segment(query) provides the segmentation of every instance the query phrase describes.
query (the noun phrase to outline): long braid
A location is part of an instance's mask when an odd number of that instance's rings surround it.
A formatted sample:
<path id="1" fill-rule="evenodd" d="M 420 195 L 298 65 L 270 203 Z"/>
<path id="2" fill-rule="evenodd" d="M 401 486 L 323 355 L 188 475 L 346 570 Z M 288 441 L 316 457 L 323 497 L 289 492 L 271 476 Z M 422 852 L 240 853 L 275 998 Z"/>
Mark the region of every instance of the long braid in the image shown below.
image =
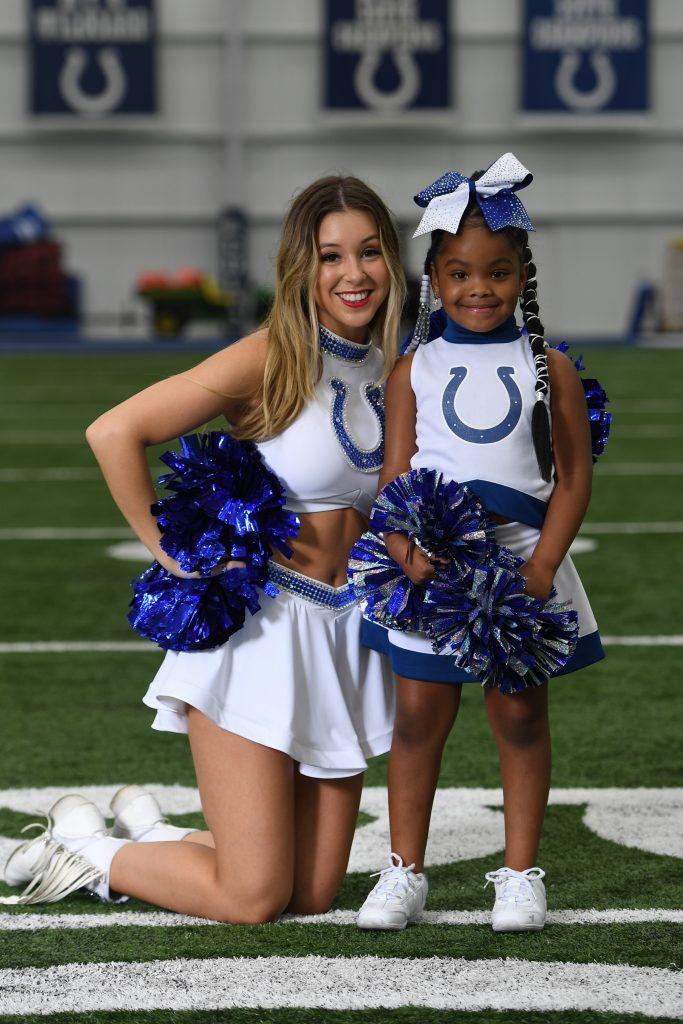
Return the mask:
<path id="1" fill-rule="evenodd" d="M 527 281 L 520 300 L 520 304 L 525 325 L 527 329 L 536 371 L 536 381 L 535 385 L 536 399 L 532 415 L 532 438 L 541 476 L 546 481 L 551 481 L 553 469 L 551 432 L 549 412 L 550 384 L 548 365 L 543 325 L 539 317 L 539 307 L 537 299 L 537 272 L 528 243 L 524 248 L 523 261 L 528 271 Z"/>

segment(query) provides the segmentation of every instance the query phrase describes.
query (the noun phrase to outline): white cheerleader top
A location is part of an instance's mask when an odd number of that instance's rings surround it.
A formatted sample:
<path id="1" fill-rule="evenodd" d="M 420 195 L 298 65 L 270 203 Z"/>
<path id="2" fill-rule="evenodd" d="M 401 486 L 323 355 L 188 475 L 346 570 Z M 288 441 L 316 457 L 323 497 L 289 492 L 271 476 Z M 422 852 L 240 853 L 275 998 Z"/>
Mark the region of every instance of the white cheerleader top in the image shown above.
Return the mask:
<path id="1" fill-rule="evenodd" d="M 375 345 L 350 342 L 320 326 L 320 340 L 323 368 L 313 396 L 293 423 L 278 435 L 257 445 L 266 464 L 280 479 L 286 491 L 286 508 L 298 514 L 352 507 L 368 517 L 377 494 L 378 481 L 384 453 L 384 417 L 383 386 L 379 383 L 384 369 L 384 357 Z"/>
<path id="2" fill-rule="evenodd" d="M 448 479 L 467 485 L 480 499 L 488 511 L 531 526 L 541 528 L 554 485 L 541 478 L 532 439 L 531 424 L 535 395 L 536 372 L 528 338 L 511 319 L 492 331 L 483 333 L 469 331 L 449 319 L 443 336 L 416 348 L 411 368 L 411 383 L 416 399 L 416 434 L 417 450 L 411 461 L 412 468 L 438 469 Z"/>

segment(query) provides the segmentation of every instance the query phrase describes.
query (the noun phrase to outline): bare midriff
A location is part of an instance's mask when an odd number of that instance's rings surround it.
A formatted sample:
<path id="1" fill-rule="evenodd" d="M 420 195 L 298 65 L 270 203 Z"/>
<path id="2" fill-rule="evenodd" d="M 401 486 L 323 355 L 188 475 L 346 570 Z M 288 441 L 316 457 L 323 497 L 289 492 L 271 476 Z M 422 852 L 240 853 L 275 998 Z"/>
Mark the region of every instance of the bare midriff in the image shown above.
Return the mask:
<path id="1" fill-rule="evenodd" d="M 299 515 L 301 525 L 297 536 L 289 541 L 293 554 L 291 560 L 275 550 L 272 556 L 274 561 L 316 580 L 335 587 L 343 586 L 347 581 L 346 569 L 349 553 L 355 542 L 367 528 L 369 522 L 354 508 L 344 508 Z"/>

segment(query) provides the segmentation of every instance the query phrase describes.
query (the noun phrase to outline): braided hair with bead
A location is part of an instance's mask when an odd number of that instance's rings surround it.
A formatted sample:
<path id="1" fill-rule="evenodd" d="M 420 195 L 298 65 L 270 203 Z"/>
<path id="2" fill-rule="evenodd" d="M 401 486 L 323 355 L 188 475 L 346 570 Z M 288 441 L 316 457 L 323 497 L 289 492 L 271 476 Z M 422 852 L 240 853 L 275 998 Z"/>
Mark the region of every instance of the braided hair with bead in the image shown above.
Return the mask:
<path id="1" fill-rule="evenodd" d="M 539 308 L 537 294 L 537 271 L 528 242 L 528 231 L 517 227 L 505 227 L 496 232 L 505 236 L 520 259 L 520 263 L 527 272 L 527 279 L 520 297 L 520 306 L 534 361 L 536 375 L 535 388 L 536 400 L 532 413 L 532 439 L 541 477 L 546 481 L 551 481 L 553 471 L 551 430 L 549 410 L 550 394 L 550 384 L 544 328 L 539 316 Z M 479 226 L 488 226 L 476 198 L 471 198 L 461 220 L 458 233 L 466 227 Z M 425 275 L 429 273 L 448 236 L 446 230 L 438 229 L 431 233 L 431 243 L 425 259 Z M 426 338 L 426 332 L 416 331 L 408 352 L 414 349 Z M 475 181 L 484 172 L 478 171 L 471 176 Z"/>

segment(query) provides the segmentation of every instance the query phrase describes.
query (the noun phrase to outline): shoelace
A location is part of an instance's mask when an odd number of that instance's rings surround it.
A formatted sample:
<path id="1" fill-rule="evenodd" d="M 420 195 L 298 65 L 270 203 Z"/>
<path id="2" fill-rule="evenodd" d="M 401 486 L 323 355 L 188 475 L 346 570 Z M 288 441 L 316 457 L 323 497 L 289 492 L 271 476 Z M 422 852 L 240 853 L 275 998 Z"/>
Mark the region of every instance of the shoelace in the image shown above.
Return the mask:
<path id="1" fill-rule="evenodd" d="M 34 870 L 33 877 L 24 890 L 18 895 L 0 898 L 0 904 L 23 905 L 56 902 L 84 887 L 104 879 L 104 873 L 85 858 L 70 851 L 52 837 L 53 823 L 49 815 L 46 815 L 46 825 L 36 822 L 27 825 L 20 831 L 25 832 L 35 828 L 42 828 L 42 832 L 29 842 L 26 849 L 40 845 L 44 847 L 38 858 Z M 93 835 L 101 836 L 108 834 L 103 830 Z"/>
<path id="2" fill-rule="evenodd" d="M 406 875 L 413 870 L 416 864 L 404 865 L 401 857 L 392 852 L 389 858 L 389 866 L 373 874 L 369 877 L 380 877 L 373 890 L 373 896 L 385 896 L 389 899 L 398 899 L 412 890 Z"/>
<path id="3" fill-rule="evenodd" d="M 484 888 L 490 883 L 494 883 L 496 890 L 496 899 L 505 902 L 524 902 L 530 898 L 535 899 L 535 895 L 530 881 L 545 878 L 545 872 L 538 867 L 533 867 L 520 872 L 508 867 L 504 867 L 485 874 L 486 881 Z"/>

